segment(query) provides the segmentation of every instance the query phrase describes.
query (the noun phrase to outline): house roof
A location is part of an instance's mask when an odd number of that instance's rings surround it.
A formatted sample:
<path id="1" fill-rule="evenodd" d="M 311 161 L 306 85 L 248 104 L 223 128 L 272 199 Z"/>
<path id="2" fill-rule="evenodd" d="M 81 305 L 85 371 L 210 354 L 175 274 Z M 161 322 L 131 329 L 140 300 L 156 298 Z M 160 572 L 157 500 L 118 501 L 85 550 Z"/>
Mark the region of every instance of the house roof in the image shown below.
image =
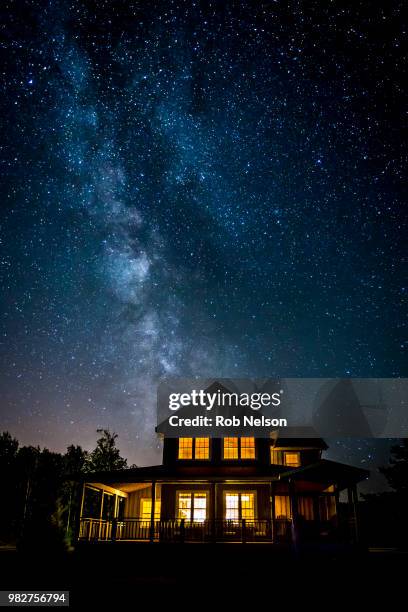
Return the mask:
<path id="1" fill-rule="evenodd" d="M 327 483 L 327 485 L 336 482 L 341 489 L 366 479 L 369 477 L 369 471 L 361 468 L 328 460 L 323 459 L 318 462 L 287 471 L 279 475 L 279 480 L 301 480 L 310 482 Z"/>
<path id="2" fill-rule="evenodd" d="M 87 474 L 81 478 L 86 482 L 103 483 L 114 486 L 119 489 L 129 483 L 151 482 L 152 480 L 161 481 L 206 481 L 211 480 L 215 481 L 236 480 L 281 481 L 294 480 L 312 482 L 329 485 L 335 482 L 342 488 L 349 486 L 367 478 L 370 475 L 368 471 L 348 465 L 326 460 L 321 460 L 315 463 L 298 468 L 287 469 L 287 466 L 267 465 L 262 466 L 236 465 L 214 466 L 210 465 L 192 466 L 168 466 L 160 465 L 116 471 Z"/>

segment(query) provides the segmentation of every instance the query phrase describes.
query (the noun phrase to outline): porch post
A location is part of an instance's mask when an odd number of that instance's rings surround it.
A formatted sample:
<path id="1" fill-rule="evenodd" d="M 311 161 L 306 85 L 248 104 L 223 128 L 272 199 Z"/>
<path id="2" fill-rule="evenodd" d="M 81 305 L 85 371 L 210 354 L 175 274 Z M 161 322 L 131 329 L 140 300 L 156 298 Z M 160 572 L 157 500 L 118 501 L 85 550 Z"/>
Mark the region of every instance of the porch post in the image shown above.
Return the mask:
<path id="1" fill-rule="evenodd" d="M 152 480 L 152 486 L 151 484 L 152 489 L 151 494 L 151 507 L 150 528 L 150 542 L 152 543 L 154 542 L 155 528 L 154 520 L 155 516 L 155 512 L 156 492 L 156 482 Z"/>
<path id="2" fill-rule="evenodd" d="M 75 540 L 79 540 L 81 532 L 83 512 L 84 501 L 85 497 L 85 482 L 82 483 L 81 491 L 80 496 L 77 489 L 76 496 L 76 500 L 79 501 L 80 499 L 79 508 L 79 513 L 77 508 L 75 515 Z"/>

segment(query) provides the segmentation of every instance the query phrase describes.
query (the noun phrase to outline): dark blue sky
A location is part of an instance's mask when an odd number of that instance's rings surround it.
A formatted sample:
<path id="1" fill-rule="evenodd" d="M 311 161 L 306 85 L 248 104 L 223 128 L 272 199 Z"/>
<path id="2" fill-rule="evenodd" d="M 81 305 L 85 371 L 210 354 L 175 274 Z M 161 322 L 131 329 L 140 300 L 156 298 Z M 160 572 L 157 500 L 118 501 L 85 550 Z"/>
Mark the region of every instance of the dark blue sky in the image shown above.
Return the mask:
<path id="1" fill-rule="evenodd" d="M 401 51 L 406 35 L 401 2 L 166 2 L 74 2 L 4 1 L 1 34 L 3 93 L 0 110 L 4 129 L 0 153 L 2 184 L 2 358 L 1 397 L 2 425 L 24 442 L 62 449 L 71 442 L 93 446 L 97 427 L 110 427 L 120 434 L 119 445 L 133 463 L 158 462 L 159 455 L 154 433 L 156 384 L 162 375 L 203 376 L 407 376 L 406 239 L 406 59 Z M 368 464 L 378 452 L 372 442 L 338 443 L 335 458 Z"/>

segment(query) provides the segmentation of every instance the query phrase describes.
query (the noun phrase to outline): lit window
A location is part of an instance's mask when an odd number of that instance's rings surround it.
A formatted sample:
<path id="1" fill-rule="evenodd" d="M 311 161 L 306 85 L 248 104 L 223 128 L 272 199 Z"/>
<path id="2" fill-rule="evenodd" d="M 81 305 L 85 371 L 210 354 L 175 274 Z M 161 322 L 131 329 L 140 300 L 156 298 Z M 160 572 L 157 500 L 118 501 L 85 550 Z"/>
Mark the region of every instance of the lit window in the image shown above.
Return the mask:
<path id="1" fill-rule="evenodd" d="M 314 519 L 313 497 L 311 497 L 300 496 L 298 499 L 298 514 L 308 521 Z"/>
<path id="2" fill-rule="evenodd" d="M 241 438 L 241 459 L 255 459 L 255 438 L 253 437 L 245 437 Z"/>
<path id="3" fill-rule="evenodd" d="M 192 459 L 193 438 L 179 438 L 179 445 L 178 458 L 181 459 Z"/>
<path id="4" fill-rule="evenodd" d="M 151 498 L 142 498 L 140 506 L 140 519 L 150 521 L 151 519 L 151 510 L 152 502 Z M 154 516 L 154 520 L 156 521 L 160 520 L 161 506 L 161 500 L 156 498 L 155 505 Z"/>
<path id="5" fill-rule="evenodd" d="M 271 464 L 276 465 L 282 465 L 283 463 L 282 458 L 283 460 L 282 453 L 281 451 L 274 450 L 271 446 L 270 452 L 271 460 Z"/>
<path id="6" fill-rule="evenodd" d="M 238 459 L 239 457 L 242 459 L 255 459 L 255 437 L 243 437 L 241 438 L 231 437 L 224 438 L 223 455 L 223 459 Z"/>
<path id="7" fill-rule="evenodd" d="M 209 459 L 209 438 L 179 438 L 179 444 L 178 459 L 194 459 L 198 460 Z"/>
<path id="8" fill-rule="evenodd" d="M 290 501 L 289 496 L 281 495 L 277 495 L 275 498 L 275 519 L 291 519 L 291 512 Z"/>
<path id="9" fill-rule="evenodd" d="M 195 441 L 195 451 L 194 455 L 195 459 L 209 459 L 209 438 L 205 437 L 201 438 L 196 438 Z"/>
<path id="10" fill-rule="evenodd" d="M 241 518 L 244 519 L 254 520 L 254 493 L 246 493 L 241 495 Z"/>
<path id="11" fill-rule="evenodd" d="M 196 493 L 188 492 L 179 492 L 177 496 L 178 497 L 177 508 L 177 515 L 178 519 L 183 519 L 187 521 L 202 522 L 206 521 L 207 507 L 207 493 L 205 492 Z"/>
<path id="12" fill-rule="evenodd" d="M 251 520 L 255 520 L 255 508 L 254 501 L 255 495 L 252 493 L 243 492 L 241 493 L 225 493 L 225 520 L 237 521 L 241 519 Z"/>
<path id="13" fill-rule="evenodd" d="M 300 465 L 300 453 L 298 452 L 285 452 L 284 455 L 284 461 L 286 466 L 293 467 L 299 467 Z"/>
<path id="14" fill-rule="evenodd" d="M 228 437 L 224 438 L 224 451 L 223 455 L 224 459 L 238 459 L 238 438 L 234 437 Z"/>

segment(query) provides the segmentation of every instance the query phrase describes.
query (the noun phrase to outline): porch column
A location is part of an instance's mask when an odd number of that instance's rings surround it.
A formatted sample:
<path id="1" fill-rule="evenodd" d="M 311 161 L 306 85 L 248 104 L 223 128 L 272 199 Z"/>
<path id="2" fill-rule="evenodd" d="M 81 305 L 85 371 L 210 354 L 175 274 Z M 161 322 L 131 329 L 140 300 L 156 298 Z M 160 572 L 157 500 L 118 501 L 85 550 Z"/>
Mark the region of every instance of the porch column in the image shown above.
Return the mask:
<path id="1" fill-rule="evenodd" d="M 82 519 L 83 515 L 83 511 L 85 496 L 85 483 L 82 483 L 81 492 L 79 495 L 77 490 L 77 495 L 76 500 L 80 500 L 79 507 L 79 511 L 80 512 L 76 511 L 75 524 L 75 540 L 79 540 L 81 531 Z"/>
<path id="2" fill-rule="evenodd" d="M 154 541 L 155 524 L 154 523 L 155 513 L 156 491 L 156 482 L 152 480 L 151 503 L 151 507 L 150 528 L 150 542 L 153 543 Z"/>

